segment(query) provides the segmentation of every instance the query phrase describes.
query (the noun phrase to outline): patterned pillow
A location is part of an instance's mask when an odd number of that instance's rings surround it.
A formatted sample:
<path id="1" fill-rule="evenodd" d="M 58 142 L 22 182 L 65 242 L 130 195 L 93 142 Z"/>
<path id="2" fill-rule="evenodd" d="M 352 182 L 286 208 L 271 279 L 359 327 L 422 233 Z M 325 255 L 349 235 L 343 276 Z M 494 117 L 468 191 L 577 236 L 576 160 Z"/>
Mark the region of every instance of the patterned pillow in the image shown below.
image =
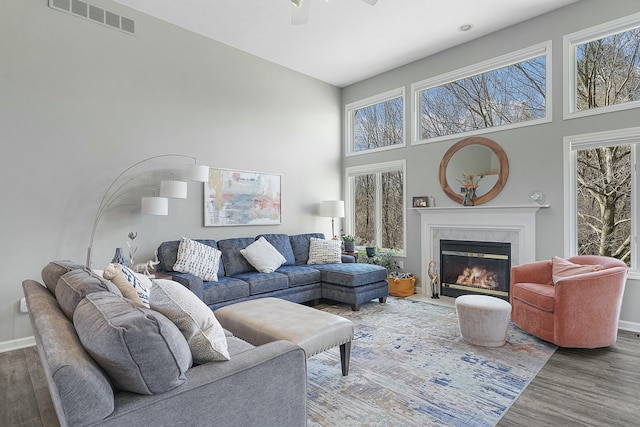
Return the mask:
<path id="1" fill-rule="evenodd" d="M 129 268 L 123 265 L 118 264 L 114 264 L 114 266 L 122 271 L 127 280 L 133 287 L 137 293 L 142 303 L 145 307 L 149 307 L 149 296 L 152 284 L 149 278 L 141 274 L 135 272 Z"/>
<path id="2" fill-rule="evenodd" d="M 177 271 L 194 275 L 205 281 L 218 281 L 217 274 L 220 260 L 221 252 L 213 247 L 183 237 L 180 242 L 178 250 L 177 260 L 173 267 L 174 271 Z"/>
<path id="3" fill-rule="evenodd" d="M 245 248 L 240 250 L 240 252 L 245 259 L 258 271 L 264 273 L 270 273 L 274 271 L 287 261 L 281 253 L 270 243 L 263 237 L 260 238 Z"/>
<path id="4" fill-rule="evenodd" d="M 212 361 L 221 361 L 230 359 L 224 330 L 209 307 L 192 292 L 177 282 L 163 279 L 155 279 L 153 285 L 150 300 L 151 308 L 163 314 L 178 327 L 186 339 L 190 349 L 195 363 L 202 364 Z"/>
<path id="5" fill-rule="evenodd" d="M 122 271 L 120 264 L 109 264 L 103 272 L 103 278 L 111 281 L 121 292 L 124 297 L 139 304 L 144 304 L 133 285 L 128 280 L 126 275 Z"/>
<path id="6" fill-rule="evenodd" d="M 310 240 L 309 259 L 307 264 L 324 264 L 341 263 L 341 241 L 337 240 L 327 240 L 311 237 Z"/>

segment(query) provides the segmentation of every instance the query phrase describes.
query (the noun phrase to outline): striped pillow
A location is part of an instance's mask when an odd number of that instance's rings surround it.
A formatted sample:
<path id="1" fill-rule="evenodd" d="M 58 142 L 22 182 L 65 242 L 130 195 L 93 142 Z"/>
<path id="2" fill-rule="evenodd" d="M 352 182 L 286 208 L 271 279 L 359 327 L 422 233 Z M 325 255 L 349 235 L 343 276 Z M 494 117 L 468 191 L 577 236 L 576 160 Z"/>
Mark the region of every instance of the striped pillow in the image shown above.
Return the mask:
<path id="1" fill-rule="evenodd" d="M 217 273 L 219 267 L 221 252 L 215 248 L 183 237 L 180 242 L 177 255 L 177 260 L 173 268 L 175 271 L 192 274 L 200 278 L 205 281 L 218 281 Z"/>
<path id="2" fill-rule="evenodd" d="M 311 237 L 310 240 L 309 259 L 307 264 L 326 264 L 341 263 L 341 241 L 337 240 L 327 240 Z"/>

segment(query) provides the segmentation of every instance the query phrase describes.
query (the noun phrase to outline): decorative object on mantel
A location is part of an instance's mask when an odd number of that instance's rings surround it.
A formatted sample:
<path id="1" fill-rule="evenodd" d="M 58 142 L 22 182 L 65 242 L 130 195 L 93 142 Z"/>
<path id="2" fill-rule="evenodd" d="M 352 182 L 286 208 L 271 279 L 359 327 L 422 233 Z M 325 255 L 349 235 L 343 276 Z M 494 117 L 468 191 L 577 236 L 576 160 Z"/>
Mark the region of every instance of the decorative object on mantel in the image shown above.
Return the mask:
<path id="1" fill-rule="evenodd" d="M 478 174 L 462 173 L 463 180 L 457 179 L 462 185 L 461 190 L 463 197 L 463 206 L 473 206 L 476 195 L 476 190 L 478 189 L 480 181 L 484 178 L 484 174 Z"/>
<path id="2" fill-rule="evenodd" d="M 485 137 L 471 137 L 462 140 L 453 145 L 444 155 L 440 164 L 439 177 L 441 188 L 450 199 L 461 204 L 465 204 L 465 196 L 469 191 L 464 190 L 462 195 L 453 190 L 452 186 L 461 174 L 467 174 L 474 178 L 482 175 L 488 185 L 484 185 L 481 192 L 476 186 L 474 190 L 467 198 L 466 203 L 472 201 L 475 206 L 483 204 L 489 201 L 499 194 L 506 183 L 509 171 L 509 164 L 505 151 L 495 142 Z M 490 184 L 495 180 L 494 186 Z"/>
<path id="3" fill-rule="evenodd" d="M 430 260 L 428 267 L 428 274 L 430 279 L 432 294 L 431 298 L 439 299 L 439 278 L 437 266 L 437 262 L 434 260 Z"/>
<path id="4" fill-rule="evenodd" d="M 529 200 L 534 203 L 541 205 L 545 204 L 546 198 L 545 194 L 540 191 L 536 190 L 534 190 L 529 196 Z"/>
<path id="5" fill-rule="evenodd" d="M 320 216 L 325 217 L 331 217 L 332 233 L 332 239 L 337 239 L 337 236 L 335 234 L 335 219 L 336 217 L 340 218 L 345 216 L 345 208 L 344 201 L 340 200 L 327 200 L 321 202 L 320 211 Z"/>
<path id="6" fill-rule="evenodd" d="M 208 166 L 198 164 L 196 157 L 179 154 L 162 154 L 146 158 L 133 164 L 122 171 L 111 183 L 103 195 L 95 216 L 91 232 L 89 244 L 87 251 L 86 267 L 91 269 L 93 243 L 97 227 L 102 217 L 112 206 L 115 201 L 126 194 L 137 191 L 152 190 L 154 193 L 154 197 L 142 197 L 141 202 L 141 213 L 155 215 L 166 215 L 167 211 L 168 201 L 167 197 L 173 197 L 169 194 L 165 195 L 160 189 L 160 197 L 155 197 L 155 188 L 133 188 L 125 191 L 125 187 L 135 179 L 140 177 L 145 174 L 150 172 L 148 169 L 125 180 L 129 172 L 150 161 L 162 158 L 185 158 L 194 160 L 194 165 L 185 165 L 183 169 L 184 178 L 191 181 L 205 182 L 207 180 Z"/>
<path id="7" fill-rule="evenodd" d="M 210 168 L 207 180 L 204 185 L 204 226 L 273 225 L 281 224 L 281 175 L 256 172 Z"/>
<path id="8" fill-rule="evenodd" d="M 412 201 L 412 205 L 414 208 L 427 207 L 429 206 L 428 201 L 428 196 L 415 196 Z"/>

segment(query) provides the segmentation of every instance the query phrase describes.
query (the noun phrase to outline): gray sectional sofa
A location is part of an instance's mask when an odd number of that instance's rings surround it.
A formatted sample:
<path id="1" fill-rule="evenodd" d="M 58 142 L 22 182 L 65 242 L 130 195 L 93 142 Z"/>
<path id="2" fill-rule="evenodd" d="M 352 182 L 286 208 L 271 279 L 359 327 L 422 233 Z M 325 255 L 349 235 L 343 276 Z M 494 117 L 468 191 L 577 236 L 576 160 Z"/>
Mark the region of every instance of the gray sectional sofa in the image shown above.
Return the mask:
<path id="1" fill-rule="evenodd" d="M 61 426 L 233 426 L 272 425 L 297 427 L 306 425 L 306 357 L 302 348 L 288 341 L 277 341 L 256 347 L 227 333 L 226 338 L 231 360 L 192 364 L 188 344 L 172 322 L 158 313 L 126 300 L 111 283 L 71 262 L 54 262 L 45 267 L 42 277 L 46 287 L 33 280 L 24 280 L 23 287 L 39 355 L 53 403 Z M 135 348 L 129 353 L 120 351 L 120 339 L 110 340 L 101 334 L 93 334 L 93 338 L 102 345 L 105 352 L 98 357 L 83 346 L 86 336 L 81 331 L 92 326 L 96 317 L 83 317 L 81 312 L 100 300 L 103 313 L 108 313 L 125 324 L 118 336 Z M 133 370 L 120 376 L 126 379 L 137 377 L 146 384 L 156 384 L 172 374 L 175 380 L 167 390 L 145 394 L 121 390 L 115 377 L 104 370 L 104 358 L 117 358 L 121 366 L 132 366 Z M 170 351 L 166 350 L 167 337 L 172 329 L 174 340 Z M 176 374 L 174 359 L 187 360 Z"/>
<path id="2" fill-rule="evenodd" d="M 180 241 L 168 241 L 161 244 L 158 249 L 158 259 L 160 263 L 156 269 L 158 273 L 170 275 L 173 280 L 182 284 L 193 292 L 213 310 L 236 302 L 265 297 L 276 297 L 299 303 L 317 301 L 322 298 L 350 304 L 354 311 L 358 311 L 361 304 L 376 298 L 381 302 L 385 302 L 388 295 L 387 272 L 385 268 L 371 264 L 357 263 L 353 257 L 346 255 L 342 257 L 342 263 L 307 265 L 311 238 L 325 239 L 323 233 L 308 233 L 299 235 L 276 234 L 262 234 L 253 238 L 231 238 L 217 241 L 211 240 L 195 240 L 218 249 L 222 252 L 217 282 L 205 281 L 191 274 L 180 273 L 173 270 Z M 286 262 L 273 273 L 262 273 L 253 268 L 239 251 L 263 236 L 270 243 L 284 256 Z"/>

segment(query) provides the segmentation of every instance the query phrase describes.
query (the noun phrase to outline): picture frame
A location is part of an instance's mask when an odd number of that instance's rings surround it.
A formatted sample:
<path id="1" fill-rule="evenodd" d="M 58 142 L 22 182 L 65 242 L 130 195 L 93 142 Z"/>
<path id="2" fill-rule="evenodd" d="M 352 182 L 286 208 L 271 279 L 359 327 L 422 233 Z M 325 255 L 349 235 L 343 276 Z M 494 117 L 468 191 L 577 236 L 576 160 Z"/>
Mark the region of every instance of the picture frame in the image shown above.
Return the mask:
<path id="1" fill-rule="evenodd" d="M 428 207 L 428 196 L 415 196 L 417 197 L 413 197 L 413 199 L 412 206 L 415 208 L 419 208 Z"/>
<path id="2" fill-rule="evenodd" d="M 281 212 L 281 175 L 266 173 L 214 168 L 209 168 L 209 181 L 204 183 L 204 227 L 259 225 L 278 225 L 282 223 Z"/>

